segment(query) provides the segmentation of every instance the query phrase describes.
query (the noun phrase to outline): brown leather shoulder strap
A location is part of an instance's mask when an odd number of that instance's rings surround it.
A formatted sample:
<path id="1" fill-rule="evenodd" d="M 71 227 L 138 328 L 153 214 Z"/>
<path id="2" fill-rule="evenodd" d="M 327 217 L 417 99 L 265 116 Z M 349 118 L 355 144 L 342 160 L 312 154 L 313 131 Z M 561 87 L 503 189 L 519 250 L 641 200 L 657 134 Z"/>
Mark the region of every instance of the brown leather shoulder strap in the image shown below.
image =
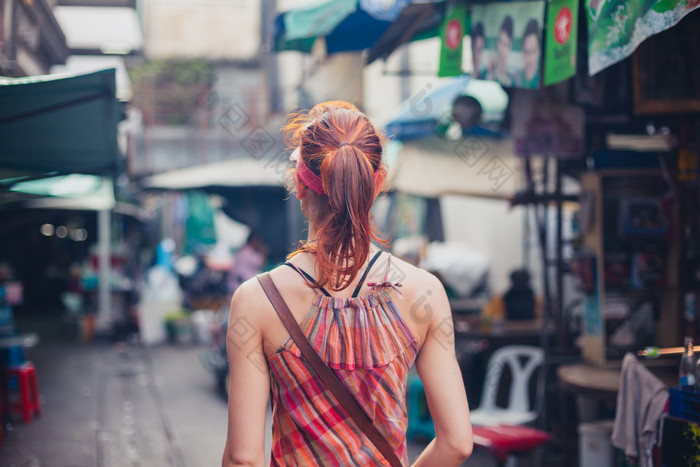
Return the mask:
<path id="1" fill-rule="evenodd" d="M 392 448 L 346 387 L 320 357 L 311 345 L 293 316 L 268 273 L 264 273 L 256 276 L 277 313 L 304 357 L 344 409 L 349 417 L 353 420 L 390 464 L 393 467 L 399 467 L 403 465 Z"/>

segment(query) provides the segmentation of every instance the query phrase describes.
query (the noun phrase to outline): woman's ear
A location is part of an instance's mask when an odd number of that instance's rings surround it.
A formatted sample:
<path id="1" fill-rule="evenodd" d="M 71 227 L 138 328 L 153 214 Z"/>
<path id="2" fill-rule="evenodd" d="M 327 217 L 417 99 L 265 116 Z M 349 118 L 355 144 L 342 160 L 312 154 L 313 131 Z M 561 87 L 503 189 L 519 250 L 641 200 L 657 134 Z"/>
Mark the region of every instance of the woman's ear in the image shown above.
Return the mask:
<path id="1" fill-rule="evenodd" d="M 294 180 L 296 190 L 296 195 L 297 199 L 301 200 L 304 196 L 306 192 L 307 187 L 299 178 L 298 174 L 295 169 L 293 178 Z M 290 161 L 294 162 L 298 166 L 300 155 L 300 149 L 298 146 L 290 155 Z"/>
<path id="2" fill-rule="evenodd" d="M 387 173 L 386 171 L 381 171 L 375 176 L 374 197 L 375 199 L 382 191 L 383 190 L 386 179 Z"/>
<path id="3" fill-rule="evenodd" d="M 302 200 L 304 196 L 306 193 L 307 187 L 299 178 L 296 172 L 295 171 L 294 178 L 293 176 L 296 189 L 296 195 L 297 199 Z"/>

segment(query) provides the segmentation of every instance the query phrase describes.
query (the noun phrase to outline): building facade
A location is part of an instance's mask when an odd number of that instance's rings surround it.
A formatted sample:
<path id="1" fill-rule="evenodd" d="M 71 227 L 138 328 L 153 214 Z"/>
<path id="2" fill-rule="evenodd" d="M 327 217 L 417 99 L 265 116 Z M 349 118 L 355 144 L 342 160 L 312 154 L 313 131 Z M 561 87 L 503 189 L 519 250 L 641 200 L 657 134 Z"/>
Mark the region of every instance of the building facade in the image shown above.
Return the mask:
<path id="1" fill-rule="evenodd" d="M 46 74 L 53 65 L 64 63 L 68 56 L 68 50 L 64 34 L 52 10 L 57 0 L 0 0 L 0 76 L 14 77 Z"/>

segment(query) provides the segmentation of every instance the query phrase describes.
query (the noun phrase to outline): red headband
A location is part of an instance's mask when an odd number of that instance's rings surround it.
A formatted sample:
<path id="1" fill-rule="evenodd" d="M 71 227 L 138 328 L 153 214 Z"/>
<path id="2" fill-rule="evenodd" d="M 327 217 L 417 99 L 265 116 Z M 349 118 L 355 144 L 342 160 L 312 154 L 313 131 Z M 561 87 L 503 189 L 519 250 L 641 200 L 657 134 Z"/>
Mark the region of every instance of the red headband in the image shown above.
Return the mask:
<path id="1" fill-rule="evenodd" d="M 321 178 L 310 170 L 306 165 L 302 158 L 299 154 L 297 169 L 297 173 L 299 177 L 304 183 L 309 188 L 320 196 L 324 194 L 322 182 Z"/>
<path id="2" fill-rule="evenodd" d="M 304 162 L 302 157 L 299 154 L 297 169 L 297 173 L 299 177 L 304 183 L 310 189 L 320 196 L 325 195 L 321 178 L 310 170 Z M 380 171 L 378 170 L 374 172 L 374 180 L 377 181 Z"/>

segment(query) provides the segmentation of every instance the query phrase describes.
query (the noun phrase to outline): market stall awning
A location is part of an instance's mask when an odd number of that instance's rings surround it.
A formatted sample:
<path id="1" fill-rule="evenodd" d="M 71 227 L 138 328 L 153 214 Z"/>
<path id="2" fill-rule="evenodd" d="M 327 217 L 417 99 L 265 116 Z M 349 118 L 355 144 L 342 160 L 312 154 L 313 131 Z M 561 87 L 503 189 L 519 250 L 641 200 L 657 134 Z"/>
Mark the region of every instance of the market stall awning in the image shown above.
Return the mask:
<path id="1" fill-rule="evenodd" d="M 115 205 L 114 189 L 111 180 L 106 177 L 100 177 L 92 175 L 71 174 L 62 176 L 46 178 L 15 183 L 9 190 L 13 192 L 42 196 L 38 198 L 30 198 L 24 201 L 24 207 L 31 208 L 67 209 L 84 210 L 105 210 L 112 209 Z"/>
<path id="2" fill-rule="evenodd" d="M 435 136 L 433 137 L 409 141 L 401 143 L 395 141 L 397 154 L 390 168 L 388 177 L 389 189 L 405 193 L 428 197 L 435 197 L 443 195 L 461 195 L 495 199 L 510 200 L 516 193 L 521 160 L 515 156 L 512 139 L 491 139 L 475 137 L 452 140 Z"/>
<path id="3" fill-rule="evenodd" d="M 285 181 L 286 167 L 284 160 L 277 161 L 273 164 L 263 160 L 257 160 L 250 158 L 235 158 L 229 160 L 168 171 L 144 178 L 141 183 L 144 188 L 175 190 L 183 190 L 213 187 L 240 187 L 263 186 L 283 186 Z"/>
<path id="4" fill-rule="evenodd" d="M 424 2 L 407 5 L 373 45 L 368 52 L 366 64 L 370 64 L 380 58 L 385 59 L 395 50 L 406 42 L 439 36 L 441 26 L 443 19 L 445 3 Z"/>
<path id="5" fill-rule="evenodd" d="M 116 98 L 115 69 L 109 69 L 82 75 L 51 75 L 22 78 L 0 78 L 0 178 L 19 175 L 54 173 L 65 174 L 76 173 L 81 174 L 112 175 L 118 172 L 120 154 L 117 141 L 118 103 Z"/>
<path id="6" fill-rule="evenodd" d="M 280 13 L 275 20 L 274 44 L 277 51 L 293 50 L 309 53 L 316 39 L 321 37 L 325 39 L 326 52 L 330 54 L 338 52 L 360 51 L 374 46 L 411 1 L 407 0 L 384 1 L 380 2 L 369 0 L 328 0 L 309 4 Z M 379 51 L 380 55 L 386 52 L 386 46 Z M 402 24 L 409 20 L 403 16 Z M 399 35 L 398 39 L 409 40 Z M 422 30 L 416 26 L 414 32 Z M 428 16 L 421 16 L 421 21 Z"/>

